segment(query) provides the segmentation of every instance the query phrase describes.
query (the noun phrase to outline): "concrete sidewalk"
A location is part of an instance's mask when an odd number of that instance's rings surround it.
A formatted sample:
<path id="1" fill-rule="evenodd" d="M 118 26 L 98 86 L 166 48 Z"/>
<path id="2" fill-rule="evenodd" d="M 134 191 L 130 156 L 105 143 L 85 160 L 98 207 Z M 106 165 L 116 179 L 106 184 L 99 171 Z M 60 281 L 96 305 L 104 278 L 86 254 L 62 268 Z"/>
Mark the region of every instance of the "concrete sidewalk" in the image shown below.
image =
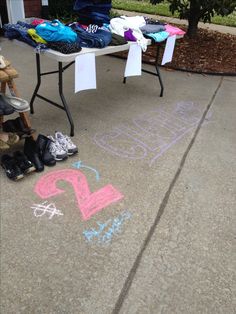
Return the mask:
<path id="1" fill-rule="evenodd" d="M 96 58 L 98 88 L 73 94 L 74 80 L 73 67 L 65 72 L 65 94 L 75 122 L 75 135 L 72 140 L 79 146 L 79 154 L 51 168 L 46 167 L 44 172 L 32 174 L 18 182 L 9 181 L 2 169 L 0 174 L 1 190 L 1 269 L 2 313 L 43 314 L 109 314 L 114 313 L 137 314 L 208 313 L 235 313 L 235 260 L 236 154 L 236 125 L 235 88 L 236 78 L 215 77 L 161 70 L 165 87 L 164 98 L 159 97 L 160 88 L 157 79 L 146 74 L 128 79 L 126 85 L 122 84 L 125 61 L 107 56 Z M 21 75 L 15 82 L 22 97 L 29 101 L 36 83 L 35 58 L 30 47 L 25 50 L 4 39 L 1 53 L 10 59 Z M 52 134 L 56 129 L 68 134 L 69 128 L 66 113 L 36 98 L 35 114 L 31 116 L 32 124 L 38 133 Z M 56 78 L 44 77 L 40 93 L 58 100 Z M 55 70 L 56 63 L 43 57 L 43 70 L 50 71 Z M 83 214 L 99 209 L 96 213 L 84 221 Z M 11 150 L 23 149 L 23 141 Z"/>

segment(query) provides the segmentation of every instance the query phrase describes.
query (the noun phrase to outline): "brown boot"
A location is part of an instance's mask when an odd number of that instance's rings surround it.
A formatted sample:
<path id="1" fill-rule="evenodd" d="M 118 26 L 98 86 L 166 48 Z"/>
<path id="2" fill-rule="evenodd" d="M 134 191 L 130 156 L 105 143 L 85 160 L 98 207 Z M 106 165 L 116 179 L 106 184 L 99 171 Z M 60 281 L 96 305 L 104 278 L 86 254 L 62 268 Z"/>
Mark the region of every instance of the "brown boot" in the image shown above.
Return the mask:
<path id="1" fill-rule="evenodd" d="M 0 150 L 5 150 L 10 148 L 10 147 L 7 143 L 0 139 Z"/>
<path id="2" fill-rule="evenodd" d="M 10 79 L 13 79 L 18 77 L 19 76 L 17 71 L 11 66 L 7 66 L 3 71 L 7 74 Z"/>
<path id="3" fill-rule="evenodd" d="M 7 133 L 8 135 L 8 139 L 5 143 L 10 146 L 16 144 L 18 141 L 19 143 L 20 138 L 19 137 L 16 133 L 9 133 L 11 132 Z"/>
<path id="4" fill-rule="evenodd" d="M 6 82 L 10 79 L 8 75 L 5 71 L 0 69 L 0 82 Z"/>

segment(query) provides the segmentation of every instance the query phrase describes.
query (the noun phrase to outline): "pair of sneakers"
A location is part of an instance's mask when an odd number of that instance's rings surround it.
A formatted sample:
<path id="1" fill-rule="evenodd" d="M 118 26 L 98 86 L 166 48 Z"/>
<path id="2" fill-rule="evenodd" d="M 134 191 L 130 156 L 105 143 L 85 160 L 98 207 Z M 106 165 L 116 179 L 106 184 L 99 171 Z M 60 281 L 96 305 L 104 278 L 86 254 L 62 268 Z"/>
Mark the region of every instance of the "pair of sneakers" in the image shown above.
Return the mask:
<path id="1" fill-rule="evenodd" d="M 36 170 L 35 166 L 34 165 L 27 157 L 24 153 L 20 151 L 17 151 L 12 154 L 14 155 L 4 154 L 1 158 L 1 165 L 5 171 L 6 174 L 8 178 L 15 181 L 23 178 L 24 176 L 25 175 L 30 173 Z"/>
<path id="2" fill-rule="evenodd" d="M 74 155 L 74 154 L 78 153 L 78 149 L 77 147 L 72 141 L 70 137 L 62 133 L 63 132 L 56 131 L 54 137 L 51 135 L 46 136 L 51 140 L 51 142 L 49 148 L 49 150 L 52 155 L 56 161 L 62 161 L 68 158 L 68 156 Z"/>

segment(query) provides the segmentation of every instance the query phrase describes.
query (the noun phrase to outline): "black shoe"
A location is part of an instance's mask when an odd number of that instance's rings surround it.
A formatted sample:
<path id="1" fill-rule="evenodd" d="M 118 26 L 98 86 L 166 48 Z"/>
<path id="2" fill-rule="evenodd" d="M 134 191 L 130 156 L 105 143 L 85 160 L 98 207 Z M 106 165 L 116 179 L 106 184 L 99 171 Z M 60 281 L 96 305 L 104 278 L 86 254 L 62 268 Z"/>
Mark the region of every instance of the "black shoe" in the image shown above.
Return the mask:
<path id="1" fill-rule="evenodd" d="M 2 125 L 3 131 L 6 132 L 12 132 L 17 134 L 20 138 L 24 138 L 30 136 L 33 132 L 34 134 L 35 130 L 30 128 L 26 128 L 23 123 L 22 119 L 19 116 L 18 118 L 5 121 Z"/>
<path id="2" fill-rule="evenodd" d="M 31 137 L 27 137 L 25 140 L 24 147 L 24 153 L 28 158 L 34 165 L 36 169 L 37 172 L 40 172 L 44 170 L 44 165 L 42 161 L 40 159 L 37 146 L 35 141 Z"/>
<path id="3" fill-rule="evenodd" d="M 5 171 L 8 178 L 12 180 L 18 180 L 23 178 L 24 176 L 21 169 L 18 166 L 15 160 L 12 156 L 6 154 L 2 156 L 1 161 L 1 165 Z"/>
<path id="4" fill-rule="evenodd" d="M 36 144 L 39 154 L 39 156 L 43 163 L 48 166 L 54 166 L 56 163 L 56 161 L 53 156 L 50 152 L 49 148 L 52 141 L 46 136 L 39 134 L 37 140 L 36 139 Z"/>
<path id="5" fill-rule="evenodd" d="M 35 166 L 27 157 L 24 153 L 20 151 L 15 151 L 17 152 L 14 152 L 13 156 L 16 162 L 16 163 L 21 170 L 24 174 L 28 174 L 34 171 L 36 171 L 36 167 Z"/>
<path id="6" fill-rule="evenodd" d="M 14 108 L 7 102 L 1 94 L 0 95 L 0 115 L 7 115 L 11 114 L 15 112 Z"/>

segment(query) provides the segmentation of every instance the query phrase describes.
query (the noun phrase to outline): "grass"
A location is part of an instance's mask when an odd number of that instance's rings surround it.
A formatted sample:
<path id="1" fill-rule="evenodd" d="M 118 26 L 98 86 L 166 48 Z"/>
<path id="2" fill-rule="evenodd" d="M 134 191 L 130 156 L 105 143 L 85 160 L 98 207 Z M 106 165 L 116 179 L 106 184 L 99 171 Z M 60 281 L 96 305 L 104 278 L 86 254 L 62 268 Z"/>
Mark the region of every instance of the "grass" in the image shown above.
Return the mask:
<path id="1" fill-rule="evenodd" d="M 119 9 L 129 11 L 135 11 L 135 12 L 151 14 L 170 17 L 177 17 L 178 19 L 178 15 L 176 12 L 173 16 L 169 10 L 169 6 L 167 2 L 164 2 L 157 5 L 151 5 L 149 1 L 150 0 L 141 0 L 137 1 L 133 0 L 112 0 L 112 5 L 113 9 Z M 211 21 L 211 23 L 216 24 L 234 27 L 236 27 L 236 12 L 224 17 L 220 16 L 214 16 Z"/>

